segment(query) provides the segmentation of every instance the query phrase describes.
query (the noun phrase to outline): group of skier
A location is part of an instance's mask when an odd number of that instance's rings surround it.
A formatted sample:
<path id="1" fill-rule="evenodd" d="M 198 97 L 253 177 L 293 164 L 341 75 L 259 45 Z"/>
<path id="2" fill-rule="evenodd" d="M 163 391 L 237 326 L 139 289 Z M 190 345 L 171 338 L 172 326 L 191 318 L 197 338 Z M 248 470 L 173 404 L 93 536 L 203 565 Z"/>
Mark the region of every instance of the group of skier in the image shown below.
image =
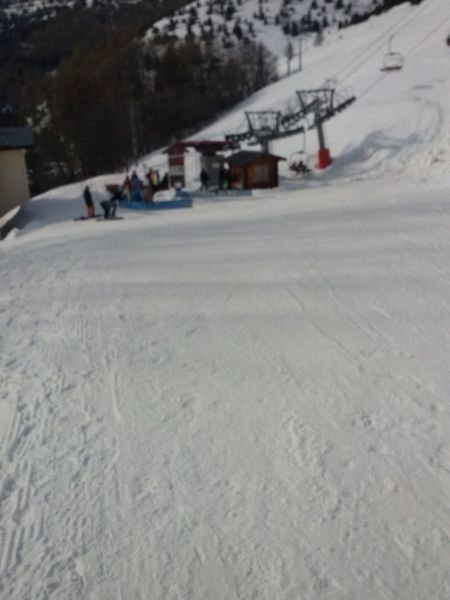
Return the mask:
<path id="1" fill-rule="evenodd" d="M 106 188 L 110 195 L 109 199 L 100 200 L 100 205 L 103 210 L 103 218 L 108 219 L 117 218 L 117 209 L 121 201 L 144 202 L 152 202 L 154 194 L 156 191 L 168 188 L 168 173 L 160 178 L 158 170 L 150 168 L 146 175 L 147 182 L 146 185 L 134 170 L 130 176 L 127 174 L 122 185 L 107 185 Z M 100 216 L 95 214 L 95 205 L 92 192 L 87 184 L 83 190 L 83 195 L 87 213 L 86 219 L 89 219 Z"/>
<path id="2" fill-rule="evenodd" d="M 231 176 L 229 168 L 224 165 L 222 165 L 219 169 L 217 176 L 217 185 L 219 190 L 225 190 L 231 188 Z M 205 167 L 202 167 L 200 175 L 201 190 L 208 190 L 210 187 L 210 182 L 208 173 Z"/>

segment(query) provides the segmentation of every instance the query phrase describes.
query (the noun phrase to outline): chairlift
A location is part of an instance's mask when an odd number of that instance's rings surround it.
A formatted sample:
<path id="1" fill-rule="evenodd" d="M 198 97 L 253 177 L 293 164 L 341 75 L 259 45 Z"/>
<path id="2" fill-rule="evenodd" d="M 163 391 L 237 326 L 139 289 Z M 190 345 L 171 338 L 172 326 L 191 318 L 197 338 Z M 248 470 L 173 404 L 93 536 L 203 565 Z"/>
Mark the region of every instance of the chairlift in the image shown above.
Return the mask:
<path id="1" fill-rule="evenodd" d="M 306 152 L 304 150 L 295 152 L 290 156 L 288 163 L 288 167 L 294 174 L 306 176 L 312 173 L 312 170 L 308 163 L 309 163 L 309 158 Z"/>
<path id="2" fill-rule="evenodd" d="M 388 52 L 384 55 L 383 65 L 381 69 L 382 71 L 386 71 L 401 70 L 404 64 L 404 58 L 402 54 L 398 52 L 393 52 L 391 48 L 393 36 L 390 36 L 388 43 Z"/>

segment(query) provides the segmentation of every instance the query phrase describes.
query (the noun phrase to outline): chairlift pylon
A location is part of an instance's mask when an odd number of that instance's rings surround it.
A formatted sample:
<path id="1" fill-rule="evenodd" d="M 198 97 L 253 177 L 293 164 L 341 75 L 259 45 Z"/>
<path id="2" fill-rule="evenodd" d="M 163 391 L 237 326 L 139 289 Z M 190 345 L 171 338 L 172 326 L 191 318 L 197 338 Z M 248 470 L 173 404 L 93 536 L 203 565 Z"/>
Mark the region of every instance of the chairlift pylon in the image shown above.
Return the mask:
<path id="1" fill-rule="evenodd" d="M 393 36 L 390 36 L 388 42 L 388 50 L 384 57 L 383 62 L 382 71 L 386 71 L 401 70 L 404 64 L 404 58 L 402 54 L 398 52 L 395 52 L 391 50 Z"/>

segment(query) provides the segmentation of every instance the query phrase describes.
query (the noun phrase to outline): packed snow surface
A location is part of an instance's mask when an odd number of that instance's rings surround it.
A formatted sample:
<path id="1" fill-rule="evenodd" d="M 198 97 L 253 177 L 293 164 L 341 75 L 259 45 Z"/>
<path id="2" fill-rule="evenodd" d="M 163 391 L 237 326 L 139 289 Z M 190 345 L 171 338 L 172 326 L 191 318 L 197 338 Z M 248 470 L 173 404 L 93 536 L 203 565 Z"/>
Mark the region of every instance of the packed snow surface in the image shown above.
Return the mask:
<path id="1" fill-rule="evenodd" d="M 244 198 L 196 200 L 192 209 L 141 213 L 123 210 L 123 222 L 73 222 L 84 209 L 80 182 L 33 200 L 26 209 L 26 224 L 0 244 L 0 599 L 11 600 L 264 600 L 448 600 L 450 596 L 450 133 L 450 54 L 445 42 L 450 16 L 448 0 L 428 0 L 415 7 L 404 6 L 347 32 L 309 54 L 311 68 L 264 90 L 245 103 L 246 108 L 287 102 L 303 78 L 308 86 L 320 72 L 324 78 L 358 58 L 349 80 L 359 97 L 357 102 L 324 126 L 334 159 L 333 167 L 306 180 L 293 177 L 284 165 L 280 187 Z M 397 34 L 409 56 L 401 73 L 380 73 L 382 35 L 401 22 L 409 25 Z M 198 135 L 218 136 L 242 119 L 243 106 Z M 287 157 L 300 142 L 300 137 L 278 141 L 274 150 Z M 91 181 L 97 203 L 107 181 L 122 180 L 122 174 Z M 191 157 L 190 186 L 198 185 L 197 159 Z M 161 166 L 162 154 L 146 158 L 147 165 Z M 308 133 L 308 149 L 316 134 Z"/>

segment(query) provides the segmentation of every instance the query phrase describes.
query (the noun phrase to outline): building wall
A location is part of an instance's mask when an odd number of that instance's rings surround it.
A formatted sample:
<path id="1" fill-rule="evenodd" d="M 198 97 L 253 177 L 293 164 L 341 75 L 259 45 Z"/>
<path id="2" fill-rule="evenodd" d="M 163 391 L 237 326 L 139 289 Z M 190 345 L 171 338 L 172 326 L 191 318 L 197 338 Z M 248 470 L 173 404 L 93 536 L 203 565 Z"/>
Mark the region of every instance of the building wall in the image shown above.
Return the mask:
<path id="1" fill-rule="evenodd" d="M 25 150 L 0 150 L 0 217 L 22 203 L 29 199 L 29 191 L 25 160 Z"/>
<path id="2" fill-rule="evenodd" d="M 230 169 L 231 179 L 231 187 L 235 189 L 245 189 L 246 187 L 245 172 L 245 168 L 241 166 L 235 165 L 231 165 Z"/>
<path id="3" fill-rule="evenodd" d="M 256 160 L 248 165 L 248 186 L 251 188 L 269 188 L 276 187 L 278 183 L 277 178 L 277 161 L 269 157 Z"/>

